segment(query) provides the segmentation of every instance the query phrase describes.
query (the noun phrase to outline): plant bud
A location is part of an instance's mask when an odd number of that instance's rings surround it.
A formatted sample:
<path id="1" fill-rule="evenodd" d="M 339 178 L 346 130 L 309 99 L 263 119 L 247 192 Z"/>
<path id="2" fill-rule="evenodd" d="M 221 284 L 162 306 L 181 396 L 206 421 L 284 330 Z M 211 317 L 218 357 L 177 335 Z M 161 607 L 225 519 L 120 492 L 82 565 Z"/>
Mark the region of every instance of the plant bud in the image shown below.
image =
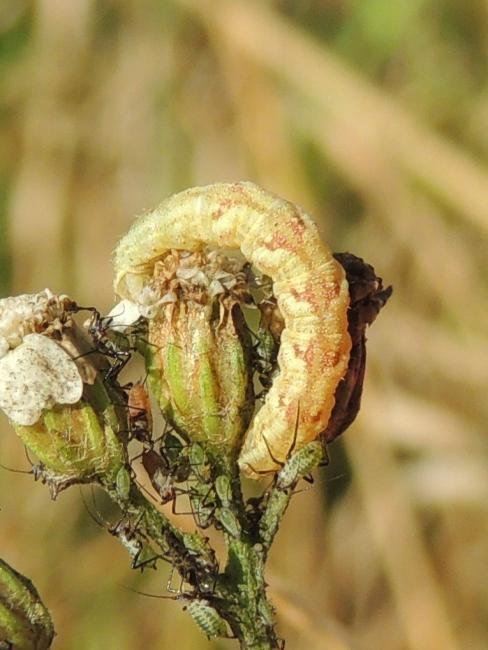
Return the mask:
<path id="1" fill-rule="evenodd" d="M 48 611 L 42 602 L 39 595 L 32 582 L 10 567 L 7 563 L 0 559 L 0 648 L 15 648 L 15 650 L 47 650 L 51 645 L 54 635 L 54 628 Z"/>
<path id="2" fill-rule="evenodd" d="M 146 355 L 150 383 L 162 409 L 175 427 L 192 440 L 218 452 L 236 451 L 251 417 L 253 405 L 251 370 L 245 333 L 245 323 L 238 303 L 246 300 L 246 279 L 234 262 L 220 255 L 171 251 L 164 259 L 155 264 L 152 282 L 145 287 L 143 297 L 151 295 L 153 303 L 149 310 L 149 342 Z"/>
<path id="3" fill-rule="evenodd" d="M 97 365 L 97 355 L 83 356 L 92 351 L 90 343 L 72 320 L 75 303 L 65 296 L 55 296 L 47 290 L 41 293 L 8 298 L 0 301 L 0 407 L 5 411 L 17 433 L 28 449 L 36 454 L 40 462 L 38 475 L 50 485 L 54 496 L 62 489 L 73 483 L 95 480 L 111 480 L 124 463 L 124 448 L 117 435 L 123 419 L 113 404 L 115 388 L 105 383 Z"/>

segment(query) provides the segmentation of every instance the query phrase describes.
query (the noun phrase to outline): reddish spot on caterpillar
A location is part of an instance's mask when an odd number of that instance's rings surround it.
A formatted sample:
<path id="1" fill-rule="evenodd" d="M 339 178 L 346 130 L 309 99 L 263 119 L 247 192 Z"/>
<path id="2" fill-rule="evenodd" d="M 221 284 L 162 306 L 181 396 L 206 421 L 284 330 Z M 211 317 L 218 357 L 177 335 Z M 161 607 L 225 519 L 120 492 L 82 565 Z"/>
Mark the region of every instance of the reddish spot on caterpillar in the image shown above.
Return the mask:
<path id="1" fill-rule="evenodd" d="M 278 232 L 274 232 L 270 240 L 266 241 L 264 244 L 265 248 L 272 251 L 281 249 L 290 250 L 290 245 L 289 238 L 285 234 Z"/>
<path id="2" fill-rule="evenodd" d="M 225 200 L 225 199 L 221 202 L 220 206 L 211 213 L 211 217 L 212 221 L 218 221 L 229 207 L 231 207 L 232 203 L 233 202 L 229 199 Z"/>
<path id="3" fill-rule="evenodd" d="M 341 355 L 337 351 L 331 350 L 322 354 L 322 364 L 324 368 L 334 368 L 339 361 Z"/>
<path id="4" fill-rule="evenodd" d="M 297 243 L 303 243 L 303 236 L 306 230 L 306 225 L 302 218 L 298 214 L 290 220 L 290 226 L 293 233 L 297 238 Z"/>
<path id="5" fill-rule="evenodd" d="M 322 295 L 327 301 L 331 301 L 337 297 L 339 293 L 339 285 L 336 283 L 329 283 L 324 286 L 323 290 Z"/>

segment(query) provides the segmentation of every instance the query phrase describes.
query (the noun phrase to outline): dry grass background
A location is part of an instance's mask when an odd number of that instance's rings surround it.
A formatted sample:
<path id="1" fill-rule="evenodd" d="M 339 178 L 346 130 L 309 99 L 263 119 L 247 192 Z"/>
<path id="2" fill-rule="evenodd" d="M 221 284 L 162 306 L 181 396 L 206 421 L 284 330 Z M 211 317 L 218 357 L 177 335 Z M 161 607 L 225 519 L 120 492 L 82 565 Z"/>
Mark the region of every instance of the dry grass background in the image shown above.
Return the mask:
<path id="1" fill-rule="evenodd" d="M 247 177 L 306 207 L 315 215 L 334 250 L 350 250 L 370 261 L 395 290 L 394 297 L 370 333 L 368 377 L 361 415 L 348 433 L 331 448 L 332 461 L 312 490 L 296 496 L 272 554 L 269 579 L 281 629 L 291 650 L 484 650 L 488 645 L 488 488 L 486 423 L 488 412 L 487 268 L 488 196 L 488 2 L 482 0 L 136 0 L 0 0 L 0 293 L 6 295 L 49 287 L 105 309 L 112 303 L 110 251 L 133 217 L 174 191 L 196 184 Z M 75 650 L 166 648 L 232 648 L 234 643 L 207 643 L 175 602 L 144 599 L 125 587 L 163 590 L 160 577 L 130 573 L 123 550 L 88 518 L 75 487 L 51 504 L 47 490 L 28 477 L 0 470 L 0 555 L 34 580 L 52 611 L 58 633 L 55 648 Z M 13 467 L 27 466 L 18 442 L 2 421 L 0 461 Z"/>

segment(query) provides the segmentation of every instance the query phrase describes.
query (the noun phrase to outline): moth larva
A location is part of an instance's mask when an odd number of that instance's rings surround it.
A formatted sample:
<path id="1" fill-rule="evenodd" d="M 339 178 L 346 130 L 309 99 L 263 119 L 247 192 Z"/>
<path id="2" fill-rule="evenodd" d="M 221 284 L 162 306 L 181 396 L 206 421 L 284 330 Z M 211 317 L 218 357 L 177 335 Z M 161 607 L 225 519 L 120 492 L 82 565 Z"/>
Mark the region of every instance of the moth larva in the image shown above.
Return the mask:
<path id="1" fill-rule="evenodd" d="M 296 415 L 298 406 L 300 414 L 296 435 L 295 450 L 315 439 L 326 427 L 334 402 L 334 393 L 347 368 L 350 346 L 347 318 L 349 299 L 348 288 L 343 269 L 320 239 L 317 227 L 309 216 L 299 207 L 268 192 L 249 181 L 193 188 L 170 197 L 157 208 L 136 220 L 129 232 L 119 243 L 115 252 L 115 290 L 121 297 L 137 302 L 137 297 L 151 273 L 154 262 L 170 249 L 195 251 L 209 247 L 237 249 L 262 273 L 272 278 L 274 294 L 285 323 L 278 357 L 279 373 L 246 434 L 239 461 L 242 470 L 251 477 L 279 468 L 269 454 L 268 446 L 274 458 L 285 461 L 295 438 Z"/>

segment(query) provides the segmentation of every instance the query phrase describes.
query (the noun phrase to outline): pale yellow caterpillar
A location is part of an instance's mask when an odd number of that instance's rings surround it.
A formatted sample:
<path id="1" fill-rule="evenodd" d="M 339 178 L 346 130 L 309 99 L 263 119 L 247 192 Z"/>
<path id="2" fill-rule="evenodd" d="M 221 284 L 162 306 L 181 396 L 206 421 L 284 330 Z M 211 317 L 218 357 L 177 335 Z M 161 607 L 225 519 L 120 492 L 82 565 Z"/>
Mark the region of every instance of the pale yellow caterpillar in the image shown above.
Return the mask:
<path id="1" fill-rule="evenodd" d="M 237 249 L 262 273 L 272 278 L 274 292 L 285 324 L 278 358 L 279 373 L 246 434 L 239 458 L 240 468 L 251 477 L 279 468 L 272 458 L 285 461 L 292 448 L 296 449 L 313 440 L 326 428 L 334 403 L 334 393 L 347 368 L 351 343 L 348 332 L 347 311 L 349 303 L 348 287 L 343 268 L 333 258 L 330 249 L 321 241 L 316 225 L 303 210 L 249 182 L 238 182 L 193 188 L 170 197 L 154 210 L 137 219 L 126 236 L 120 241 L 115 252 L 115 290 L 121 297 L 135 302 L 145 283 L 151 275 L 154 262 L 170 249 L 197 250 L 210 247 Z"/>

